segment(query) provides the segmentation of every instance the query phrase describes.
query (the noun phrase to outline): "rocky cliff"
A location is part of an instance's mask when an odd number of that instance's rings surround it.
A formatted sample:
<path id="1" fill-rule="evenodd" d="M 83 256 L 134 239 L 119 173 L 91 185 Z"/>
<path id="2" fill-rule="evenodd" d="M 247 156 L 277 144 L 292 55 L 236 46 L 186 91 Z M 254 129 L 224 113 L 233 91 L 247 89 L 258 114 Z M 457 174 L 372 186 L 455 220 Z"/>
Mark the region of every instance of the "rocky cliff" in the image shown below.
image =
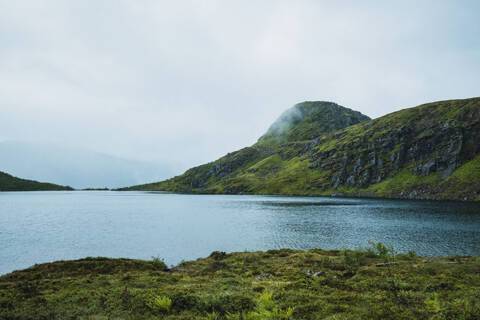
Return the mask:
<path id="1" fill-rule="evenodd" d="M 400 111 L 372 120 L 360 113 L 329 102 L 306 102 L 298 104 L 283 114 L 258 141 L 255 145 L 229 154 L 213 162 L 188 170 L 185 174 L 162 182 L 128 188 L 130 190 L 159 190 L 179 192 L 212 193 L 290 194 L 301 195 L 340 195 L 427 199 L 480 200 L 480 98 L 434 102 Z"/>

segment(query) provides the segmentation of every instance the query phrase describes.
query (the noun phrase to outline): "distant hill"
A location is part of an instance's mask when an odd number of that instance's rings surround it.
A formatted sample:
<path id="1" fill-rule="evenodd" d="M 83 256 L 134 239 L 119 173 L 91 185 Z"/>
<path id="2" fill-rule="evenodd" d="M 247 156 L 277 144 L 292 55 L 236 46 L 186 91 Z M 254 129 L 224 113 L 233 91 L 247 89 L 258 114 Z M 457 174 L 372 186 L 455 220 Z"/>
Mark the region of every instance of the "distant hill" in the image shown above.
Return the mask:
<path id="1" fill-rule="evenodd" d="M 116 188 L 148 181 L 153 181 L 163 179 L 173 175 L 174 171 L 164 164 L 145 162 L 125 159 L 113 156 L 79 148 L 48 143 L 17 141 L 5 141 L 0 143 L 0 169 L 14 175 L 34 180 L 49 181 L 63 185 L 69 185 L 77 189 L 92 188 Z"/>
<path id="2" fill-rule="evenodd" d="M 44 191 L 67 190 L 74 190 L 70 187 L 66 186 L 62 186 L 50 183 L 39 182 L 31 180 L 27 180 L 18 178 L 3 172 L 0 172 L 0 191 Z"/>
<path id="3" fill-rule="evenodd" d="M 480 98 L 434 102 L 403 110 L 372 120 L 360 113 L 329 102 L 306 102 L 298 104 L 282 115 L 254 145 L 229 154 L 213 162 L 190 169 L 182 175 L 161 182 L 131 187 L 123 190 L 156 190 L 193 193 L 262 194 L 366 196 L 418 199 L 480 200 Z"/>

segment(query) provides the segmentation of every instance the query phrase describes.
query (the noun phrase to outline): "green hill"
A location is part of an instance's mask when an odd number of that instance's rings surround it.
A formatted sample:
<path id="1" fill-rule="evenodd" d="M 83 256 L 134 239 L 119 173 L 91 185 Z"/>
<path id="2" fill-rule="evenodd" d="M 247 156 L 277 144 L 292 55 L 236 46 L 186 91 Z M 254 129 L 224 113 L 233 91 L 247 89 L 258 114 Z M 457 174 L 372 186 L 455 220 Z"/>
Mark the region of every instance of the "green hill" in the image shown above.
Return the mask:
<path id="1" fill-rule="evenodd" d="M 57 184 L 46 183 L 29 180 L 21 179 L 0 171 L 0 191 L 43 191 L 66 190 L 74 190 L 70 187 L 66 186 L 55 185 Z"/>
<path id="2" fill-rule="evenodd" d="M 338 195 L 425 199 L 480 200 L 480 98 L 434 102 L 403 110 L 372 120 L 360 113 L 329 102 L 306 102 L 298 104 L 283 114 L 254 145 L 229 154 L 213 162 L 190 169 L 182 175 L 161 182 L 131 187 L 122 190 L 156 190 L 192 193 L 318 195 Z"/>

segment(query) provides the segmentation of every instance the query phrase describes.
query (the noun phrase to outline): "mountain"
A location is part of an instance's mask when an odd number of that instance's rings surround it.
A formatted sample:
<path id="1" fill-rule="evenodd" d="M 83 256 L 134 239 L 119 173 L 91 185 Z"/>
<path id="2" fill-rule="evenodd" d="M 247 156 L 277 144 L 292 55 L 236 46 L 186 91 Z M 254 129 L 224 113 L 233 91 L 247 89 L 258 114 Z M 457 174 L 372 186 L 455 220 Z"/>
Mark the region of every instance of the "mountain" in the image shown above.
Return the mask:
<path id="1" fill-rule="evenodd" d="M 282 115 L 254 145 L 229 154 L 213 162 L 190 169 L 182 175 L 161 182 L 130 187 L 124 190 L 155 190 L 198 193 L 314 195 L 335 195 L 422 199 L 480 200 L 480 98 L 434 102 L 403 110 L 372 120 L 360 113 L 329 102 L 306 102 L 298 104 Z"/>
<path id="2" fill-rule="evenodd" d="M 9 141 L 0 142 L 0 169 L 15 175 L 34 180 L 49 181 L 64 185 L 69 185 L 78 189 L 89 188 L 114 188 L 136 184 L 149 180 L 153 181 L 168 178 L 173 172 L 167 165 L 150 163 L 125 159 L 84 149 L 41 142 Z"/>
<path id="3" fill-rule="evenodd" d="M 332 102 L 315 102 L 307 101 L 296 105 L 286 111 L 271 125 L 266 134 L 259 139 L 259 144 L 277 143 L 294 142 L 309 141 L 323 134 L 344 128 L 371 119 L 359 112 L 340 106 Z"/>
<path id="4" fill-rule="evenodd" d="M 39 182 L 31 180 L 27 180 L 18 178 L 3 172 L 0 172 L 0 191 L 42 191 L 65 190 L 74 190 L 70 187 L 57 185 L 49 183 Z"/>

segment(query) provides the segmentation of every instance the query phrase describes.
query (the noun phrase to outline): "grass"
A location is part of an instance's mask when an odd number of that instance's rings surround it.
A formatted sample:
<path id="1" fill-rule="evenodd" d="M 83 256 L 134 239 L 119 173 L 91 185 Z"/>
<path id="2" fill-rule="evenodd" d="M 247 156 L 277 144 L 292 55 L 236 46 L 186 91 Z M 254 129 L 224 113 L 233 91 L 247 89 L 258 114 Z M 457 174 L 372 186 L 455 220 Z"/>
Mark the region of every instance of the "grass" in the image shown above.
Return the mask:
<path id="1" fill-rule="evenodd" d="M 278 194 L 295 195 L 304 194 L 316 191 L 311 188 L 314 182 L 323 179 L 324 174 L 321 170 L 312 171 L 309 167 L 309 160 L 305 158 L 295 157 L 288 160 L 283 160 L 277 155 L 273 155 L 245 169 L 241 174 L 237 174 L 232 178 L 221 182 L 216 186 L 223 186 L 221 191 L 230 190 L 236 190 L 240 189 L 249 193 L 266 194 Z M 218 192 L 217 188 L 212 190 Z"/>
<path id="2" fill-rule="evenodd" d="M 423 186 L 429 187 L 441 181 L 440 177 L 437 173 L 433 173 L 427 176 L 420 176 L 413 174 L 411 169 L 404 169 L 391 178 L 385 180 L 380 183 L 375 184 L 371 186 L 367 189 L 367 192 L 371 192 L 378 196 L 383 196 L 388 197 L 392 195 L 399 194 L 403 191 L 403 192 L 407 192 L 410 190 L 415 189 L 417 190 Z"/>
<path id="3" fill-rule="evenodd" d="M 124 190 L 157 190 L 177 192 L 198 193 L 311 195 L 325 195 L 340 194 L 356 196 L 449 200 L 463 200 L 480 201 L 480 162 L 478 145 L 480 106 L 480 98 L 440 101 L 398 111 L 373 120 L 368 119 L 352 111 L 330 103 L 320 103 L 306 102 L 293 108 L 303 115 L 299 118 L 295 112 L 292 121 L 283 126 L 285 118 L 289 118 L 289 111 L 278 120 L 264 136 L 254 145 L 229 154 L 213 162 L 189 170 L 184 174 L 162 182 L 132 187 Z M 283 131 L 277 132 L 279 127 L 284 127 Z"/>
<path id="4" fill-rule="evenodd" d="M 350 250 L 328 251 L 317 249 L 302 251 L 285 249 L 248 253 L 232 253 L 214 252 L 207 258 L 186 262 L 169 269 L 160 260 L 146 261 L 122 259 L 90 258 L 74 261 L 63 261 L 40 265 L 0 277 L 0 319 L 216 319 L 383 319 L 480 319 L 480 259 L 476 257 L 425 258 L 410 254 L 396 255 L 391 248 L 378 244 L 367 250 Z"/>
<path id="5" fill-rule="evenodd" d="M 480 180 L 480 156 L 478 156 L 466 163 L 459 168 L 453 173 L 452 177 L 453 179 L 457 179 L 462 183 L 468 183 L 472 181 L 473 180 Z"/>

